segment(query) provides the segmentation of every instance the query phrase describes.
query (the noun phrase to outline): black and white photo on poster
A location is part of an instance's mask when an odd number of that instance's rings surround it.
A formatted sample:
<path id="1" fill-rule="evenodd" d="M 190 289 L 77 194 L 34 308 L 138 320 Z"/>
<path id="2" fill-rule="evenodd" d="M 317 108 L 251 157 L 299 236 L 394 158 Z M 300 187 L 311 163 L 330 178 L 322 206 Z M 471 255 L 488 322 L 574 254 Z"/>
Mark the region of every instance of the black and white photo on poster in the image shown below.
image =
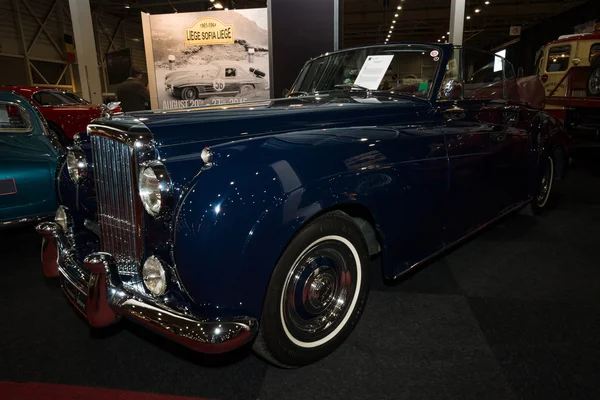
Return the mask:
<path id="1" fill-rule="evenodd" d="M 269 78 L 269 45 L 267 8 L 232 10 L 150 15 L 152 43 L 158 100 L 158 108 L 168 109 L 209 105 L 220 105 L 270 99 Z"/>

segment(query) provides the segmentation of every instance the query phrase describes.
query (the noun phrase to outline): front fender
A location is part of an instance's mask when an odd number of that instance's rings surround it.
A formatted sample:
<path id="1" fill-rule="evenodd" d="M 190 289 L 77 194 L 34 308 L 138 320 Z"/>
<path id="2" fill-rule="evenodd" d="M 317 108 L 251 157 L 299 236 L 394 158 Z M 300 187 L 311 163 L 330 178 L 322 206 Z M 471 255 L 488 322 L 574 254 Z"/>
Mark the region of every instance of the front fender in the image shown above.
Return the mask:
<path id="1" fill-rule="evenodd" d="M 263 300 L 273 268 L 288 243 L 306 221 L 331 208 L 349 203 L 362 204 L 365 182 L 362 177 L 369 175 L 380 175 L 375 164 L 381 160 L 377 158 L 370 159 L 371 149 L 367 143 L 358 138 L 340 138 L 329 147 L 323 144 L 313 147 L 303 143 L 291 144 L 311 151 L 275 149 L 265 145 L 265 141 L 256 140 L 225 145 L 217 150 L 221 159 L 214 167 L 202 170 L 191 182 L 179 201 L 175 211 L 173 245 L 173 261 L 184 286 L 196 303 L 219 309 L 219 313 L 243 314 L 259 318 Z M 322 142 L 324 133 L 314 137 Z M 277 143 L 283 146 L 289 145 L 278 139 Z M 365 181 L 372 185 L 374 181 L 372 177 Z M 335 156 L 331 153 L 333 148 L 337 151 Z"/>
<path id="2" fill-rule="evenodd" d="M 204 170 L 180 201 L 176 214 L 174 228 L 174 262 L 184 286 L 196 303 L 220 309 L 219 314 L 242 314 L 260 318 L 263 299 L 274 267 L 287 244 L 306 221 L 326 209 L 351 200 L 347 198 L 334 198 L 333 194 L 324 193 L 317 182 L 313 183 L 310 190 L 293 177 L 293 169 L 286 161 L 281 160 L 274 164 L 231 172 L 225 180 L 218 168 Z"/>

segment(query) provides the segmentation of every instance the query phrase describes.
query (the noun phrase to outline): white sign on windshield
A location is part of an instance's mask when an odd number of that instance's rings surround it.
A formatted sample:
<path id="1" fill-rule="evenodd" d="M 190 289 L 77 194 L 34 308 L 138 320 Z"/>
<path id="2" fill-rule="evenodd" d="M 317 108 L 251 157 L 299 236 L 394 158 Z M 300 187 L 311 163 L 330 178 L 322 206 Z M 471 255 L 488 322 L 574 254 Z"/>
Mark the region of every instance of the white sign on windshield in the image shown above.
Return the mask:
<path id="1" fill-rule="evenodd" d="M 377 56 L 369 56 L 363 65 L 354 83 L 356 85 L 364 87 L 371 90 L 377 90 L 394 56 L 392 55 L 381 55 Z"/>

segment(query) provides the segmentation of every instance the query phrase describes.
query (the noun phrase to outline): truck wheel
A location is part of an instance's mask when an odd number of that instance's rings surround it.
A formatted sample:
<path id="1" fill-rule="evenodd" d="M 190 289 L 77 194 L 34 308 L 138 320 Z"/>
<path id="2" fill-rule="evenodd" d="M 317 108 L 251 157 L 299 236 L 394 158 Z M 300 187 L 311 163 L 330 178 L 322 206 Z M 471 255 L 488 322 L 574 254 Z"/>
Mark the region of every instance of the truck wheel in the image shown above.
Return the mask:
<path id="1" fill-rule="evenodd" d="M 360 229 L 351 217 L 341 211 L 334 211 L 317 218 L 300 231 L 289 244 L 274 269 L 265 300 L 260 328 L 253 349 L 266 360 L 281 367 L 292 368 L 310 364 L 326 356 L 342 344 L 359 320 L 367 300 L 369 287 L 369 256 L 367 244 Z"/>
<path id="2" fill-rule="evenodd" d="M 184 100 L 195 100 L 197 97 L 197 90 L 193 87 L 185 87 L 187 88 L 182 88 L 181 93 L 181 99 Z"/>
<path id="3" fill-rule="evenodd" d="M 587 90 L 587 96 L 600 96 L 600 63 L 595 63 L 592 65 L 590 75 L 588 79 Z"/>
<path id="4" fill-rule="evenodd" d="M 555 171 L 554 162 L 552 156 L 547 156 L 544 163 L 542 175 L 537 192 L 529 204 L 522 209 L 522 213 L 526 215 L 533 216 L 541 214 L 543 210 L 547 205 L 552 191 Z"/>

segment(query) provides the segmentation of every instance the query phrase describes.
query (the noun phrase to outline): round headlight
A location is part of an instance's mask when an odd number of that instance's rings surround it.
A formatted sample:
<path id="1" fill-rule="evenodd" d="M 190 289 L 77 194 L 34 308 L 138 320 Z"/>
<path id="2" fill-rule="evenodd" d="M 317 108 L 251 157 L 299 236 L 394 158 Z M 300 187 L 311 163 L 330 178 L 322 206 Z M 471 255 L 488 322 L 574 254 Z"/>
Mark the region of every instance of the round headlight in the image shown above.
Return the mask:
<path id="1" fill-rule="evenodd" d="M 67 216 L 64 207 L 60 206 L 59 206 L 56 212 L 55 217 L 55 223 L 59 225 L 62 229 L 63 231 L 67 231 L 68 227 Z"/>
<path id="2" fill-rule="evenodd" d="M 69 175 L 72 180 L 76 183 L 80 183 L 87 175 L 87 161 L 85 155 L 82 150 L 76 149 L 70 149 L 67 153 L 66 159 L 66 163 Z"/>
<path id="3" fill-rule="evenodd" d="M 159 259 L 154 256 L 150 256 L 145 262 L 142 270 L 142 275 L 144 284 L 147 289 L 154 295 L 159 296 L 165 293 L 167 284 L 166 273 L 164 268 L 162 264 Z"/>
<path id="4" fill-rule="evenodd" d="M 171 182 L 167 171 L 163 164 L 156 160 L 140 172 L 139 179 L 139 193 L 145 209 L 152 216 L 157 216 L 164 210 L 171 193 Z"/>

